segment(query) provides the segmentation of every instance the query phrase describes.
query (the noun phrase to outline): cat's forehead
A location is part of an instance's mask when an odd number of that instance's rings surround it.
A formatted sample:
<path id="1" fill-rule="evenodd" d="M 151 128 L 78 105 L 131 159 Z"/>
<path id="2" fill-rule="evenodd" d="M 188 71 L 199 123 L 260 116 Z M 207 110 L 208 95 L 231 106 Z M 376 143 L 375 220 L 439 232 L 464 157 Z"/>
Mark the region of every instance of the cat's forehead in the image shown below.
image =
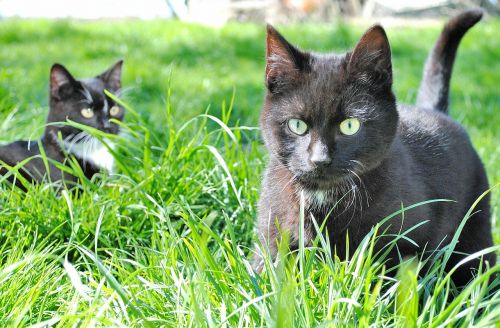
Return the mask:
<path id="1" fill-rule="evenodd" d="M 340 54 L 325 54 L 309 53 L 307 68 L 302 73 L 299 82 L 291 89 L 275 98 L 269 98 L 277 120 L 282 120 L 288 118 L 301 118 L 310 124 L 317 125 L 343 120 L 347 117 L 357 117 L 367 121 L 373 117 L 373 96 L 349 74 L 348 67 L 350 53 Z"/>
<path id="2" fill-rule="evenodd" d="M 336 107 L 344 95 L 345 90 L 345 56 L 333 54 L 324 55 L 320 54 L 312 54 L 310 62 L 310 71 L 304 76 L 304 80 L 301 87 L 288 99 L 289 107 L 294 107 L 304 115 L 320 119 L 337 114 Z"/>
<path id="3" fill-rule="evenodd" d="M 346 58 L 346 54 L 341 54 L 331 53 L 325 54 L 321 53 L 309 52 L 310 56 L 310 65 L 313 71 L 326 71 L 333 72 L 341 70 L 345 65 Z"/>
<path id="4" fill-rule="evenodd" d="M 94 78 L 90 78 L 86 79 L 82 79 L 80 80 L 82 87 L 83 91 L 82 93 L 83 95 L 89 103 L 98 104 L 103 103 L 105 99 L 104 91 L 105 87 L 104 83 L 100 79 Z"/>
<path id="5" fill-rule="evenodd" d="M 311 54 L 309 78 L 309 86 L 317 92 L 329 92 L 336 91 L 343 84 L 346 77 L 346 55 L 328 54 Z"/>

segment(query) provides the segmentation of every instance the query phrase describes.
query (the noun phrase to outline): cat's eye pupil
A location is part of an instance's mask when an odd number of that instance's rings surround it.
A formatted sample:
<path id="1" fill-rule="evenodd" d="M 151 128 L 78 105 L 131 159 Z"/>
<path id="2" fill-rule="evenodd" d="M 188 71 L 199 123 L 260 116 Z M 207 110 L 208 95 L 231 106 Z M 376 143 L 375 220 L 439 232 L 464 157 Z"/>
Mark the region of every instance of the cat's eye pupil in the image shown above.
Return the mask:
<path id="1" fill-rule="evenodd" d="M 339 127 L 342 134 L 350 136 L 356 134 L 360 128 L 360 121 L 356 118 L 349 118 L 341 122 Z"/>

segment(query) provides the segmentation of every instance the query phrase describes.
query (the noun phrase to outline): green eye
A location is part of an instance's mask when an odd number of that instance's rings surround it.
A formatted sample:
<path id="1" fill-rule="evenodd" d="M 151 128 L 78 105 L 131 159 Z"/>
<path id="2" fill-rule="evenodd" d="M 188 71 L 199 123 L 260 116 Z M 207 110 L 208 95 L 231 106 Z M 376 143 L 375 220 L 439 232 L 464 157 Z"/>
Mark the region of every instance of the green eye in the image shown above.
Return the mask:
<path id="1" fill-rule="evenodd" d="M 93 117 L 94 115 L 94 111 L 90 108 L 85 108 L 81 110 L 81 115 L 85 118 L 89 119 Z"/>
<path id="2" fill-rule="evenodd" d="M 297 119 L 290 119 L 288 122 L 288 126 L 290 130 L 291 131 L 296 134 L 299 135 L 303 135 L 308 131 L 308 127 L 306 123 L 304 121 Z"/>
<path id="3" fill-rule="evenodd" d="M 348 118 L 340 123 L 340 132 L 345 135 L 353 135 L 359 131 L 360 127 L 360 121 L 356 118 Z"/>
<path id="4" fill-rule="evenodd" d="M 113 116 L 117 116 L 119 114 L 120 110 L 121 109 L 117 106 L 112 106 L 110 110 L 109 111 L 110 115 Z"/>

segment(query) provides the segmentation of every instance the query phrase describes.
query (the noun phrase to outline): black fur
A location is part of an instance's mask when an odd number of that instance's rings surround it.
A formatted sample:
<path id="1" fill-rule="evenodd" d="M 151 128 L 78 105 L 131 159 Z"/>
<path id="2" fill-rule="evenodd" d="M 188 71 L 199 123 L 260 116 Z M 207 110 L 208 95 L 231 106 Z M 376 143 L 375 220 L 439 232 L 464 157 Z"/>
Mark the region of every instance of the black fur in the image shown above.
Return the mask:
<path id="1" fill-rule="evenodd" d="M 391 235 L 408 229 L 425 220 L 430 221 L 408 235 L 419 247 L 403 239 L 397 243 L 399 254 L 395 251 L 389 256 L 394 265 L 399 257 L 436 249 L 449 243 L 466 212 L 477 198 L 489 188 L 484 168 L 464 129 L 443 112 L 441 108 L 425 108 L 397 104 L 392 89 L 392 72 L 390 46 L 383 28 L 375 25 L 365 33 L 351 53 L 322 55 L 301 51 L 291 45 L 275 30 L 268 26 L 266 83 L 268 90 L 260 120 L 264 140 L 270 154 L 269 164 L 265 173 L 259 206 L 258 233 L 260 240 L 269 246 L 273 257 L 277 254 L 276 242 L 282 230 L 290 233 L 292 248 L 297 247 L 299 224 L 299 203 L 302 192 L 305 197 L 306 212 L 305 227 L 306 244 L 314 237 L 311 215 L 320 223 L 333 208 L 326 224 L 331 244 L 341 258 L 345 257 L 346 232 L 349 237 L 350 251 L 354 250 L 369 230 L 383 218 L 406 206 L 432 199 L 450 199 L 456 202 L 438 202 L 415 208 L 404 213 L 404 217 L 394 218 L 383 228 Z M 472 253 L 492 245 L 489 200 L 488 195 L 476 206 L 476 213 L 469 220 L 460 237 L 456 252 Z M 348 118 L 357 118 L 361 123 L 359 131 L 353 135 L 345 135 L 339 131 L 339 123 Z M 456 285 L 464 285 L 471 277 L 471 270 L 478 268 L 479 260 L 465 266 L 453 277 Z M 308 125 L 308 131 L 303 135 L 294 134 L 286 123 L 291 119 L 300 119 Z M 445 62 L 438 56 L 430 56 L 450 69 L 455 56 L 445 56 Z M 454 33 L 448 29 L 449 41 L 456 45 L 464 33 Z M 463 256 L 457 255 L 450 260 L 450 265 L 456 264 Z M 494 255 L 484 256 L 492 266 L 495 261 Z M 262 260 L 257 256 L 254 265 L 258 270 Z M 320 164 L 312 159 L 318 156 L 324 159 Z M 468 15 L 460 15 L 456 20 L 464 19 Z M 461 24 L 448 24 L 450 29 Z M 383 241 L 378 243 L 378 247 L 384 247 Z"/>
<path id="2" fill-rule="evenodd" d="M 76 145 L 93 142 L 97 145 L 97 141 L 77 128 L 57 123 L 69 120 L 95 128 L 108 133 L 115 134 L 119 133 L 119 126 L 109 119 L 123 120 L 125 110 L 104 94 L 104 88 L 117 95 L 121 87 L 121 73 L 122 63 L 121 59 L 109 69 L 101 74 L 93 78 L 77 80 L 61 64 L 54 64 L 51 69 L 50 76 L 50 107 L 45 132 L 39 141 L 28 141 L 20 140 L 0 147 L 0 175 L 5 175 L 10 172 L 5 166 L 13 167 L 28 158 L 32 158 L 18 171 L 28 182 L 39 182 L 45 179 L 53 182 L 62 180 L 66 183 L 72 184 L 76 182 L 77 178 L 64 172 L 49 162 L 48 170 L 41 155 L 41 146 L 49 159 L 62 163 L 67 162 L 66 153 L 72 153 L 72 149 L 64 146 L 61 140 L 66 140 L 69 144 Z M 84 172 L 86 177 L 90 178 L 102 168 L 85 158 L 85 154 L 74 154 Z M 95 115 L 91 118 L 84 118 L 80 111 L 85 108 L 91 108 Z M 117 115 L 111 116 L 108 110 L 114 106 L 119 106 L 119 111 Z M 24 189 L 22 183 L 10 174 L 8 180 L 12 182 L 16 180 L 16 185 Z"/>

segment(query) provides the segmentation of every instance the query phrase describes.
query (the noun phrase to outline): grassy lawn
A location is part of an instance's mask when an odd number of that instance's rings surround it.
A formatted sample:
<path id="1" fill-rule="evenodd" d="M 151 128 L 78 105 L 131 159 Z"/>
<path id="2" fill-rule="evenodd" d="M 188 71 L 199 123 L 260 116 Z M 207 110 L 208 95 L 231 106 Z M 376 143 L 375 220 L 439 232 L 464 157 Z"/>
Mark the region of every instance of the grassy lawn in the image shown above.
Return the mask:
<path id="1" fill-rule="evenodd" d="M 264 92 L 263 83 L 265 34 L 263 26 L 234 24 L 218 30 L 175 22 L 118 21 L 114 22 L 19 21 L 0 21 L 0 142 L 40 137 L 47 112 L 48 72 L 54 61 L 64 64 L 77 78 L 98 74 L 120 58 L 125 58 L 123 83 L 127 91 L 124 101 L 130 106 L 116 156 L 117 173 L 82 183 L 82 194 L 58 193 L 48 186 L 35 186 L 26 194 L 0 183 L 0 322 L 12 326 L 27 326 L 41 321 L 53 326 L 155 326 L 262 327 L 416 326 L 492 327 L 500 319 L 500 294 L 486 296 L 485 282 L 492 273 L 500 271 L 499 265 L 482 274 L 450 303 L 448 293 L 455 294 L 437 261 L 430 274 L 416 283 L 414 263 L 400 269 L 400 284 L 385 274 L 387 268 L 373 258 L 372 243 L 376 240 L 377 230 L 362 244 L 350 262 L 331 255 L 323 239 L 318 239 L 315 246 L 290 255 L 283 249 L 280 262 L 260 276 L 253 275 L 247 259 L 251 251 L 261 173 L 266 157 L 256 126 Z M 452 116 L 465 125 L 485 165 L 492 185 L 500 183 L 500 123 L 498 86 L 500 82 L 500 21 L 491 20 L 481 23 L 466 36 L 458 52 L 451 89 Z M 440 31 L 440 24 L 433 27 L 389 27 L 387 31 L 393 51 L 395 92 L 401 102 L 414 102 L 425 57 Z M 280 29 L 291 42 L 317 51 L 342 50 L 352 47 L 367 26 L 331 24 L 291 26 Z M 495 242 L 500 244 L 500 190 L 493 190 L 492 205 Z"/>

